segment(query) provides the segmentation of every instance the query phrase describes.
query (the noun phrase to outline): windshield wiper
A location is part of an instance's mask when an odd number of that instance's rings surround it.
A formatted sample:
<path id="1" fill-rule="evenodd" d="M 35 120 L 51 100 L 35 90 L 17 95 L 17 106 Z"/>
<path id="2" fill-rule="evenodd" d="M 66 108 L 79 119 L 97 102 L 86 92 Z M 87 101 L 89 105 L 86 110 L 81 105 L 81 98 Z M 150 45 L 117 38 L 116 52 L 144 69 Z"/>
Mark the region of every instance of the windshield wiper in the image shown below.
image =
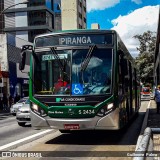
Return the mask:
<path id="1" fill-rule="evenodd" d="M 90 46 L 87 54 L 86 57 L 83 62 L 81 66 L 81 73 L 83 70 L 84 72 L 87 67 L 93 54 L 93 52 L 96 47 L 96 45 L 92 45 L 94 46 Z"/>
<path id="2" fill-rule="evenodd" d="M 51 52 L 54 56 L 57 61 L 58 59 L 59 66 L 62 72 L 63 71 L 64 73 L 64 66 L 61 61 L 59 56 L 58 55 L 56 51 L 53 47 L 49 48 L 51 49 Z"/>
<path id="3" fill-rule="evenodd" d="M 67 64 L 67 60 L 65 56 L 64 55 L 65 62 L 64 66 L 62 62 L 63 61 L 61 61 L 59 56 L 56 51 L 54 47 L 51 47 L 50 49 L 52 54 L 53 54 L 56 60 L 58 60 L 59 65 L 60 69 L 67 78 L 69 78 L 68 74 L 64 71 L 65 69 L 65 65 Z"/>

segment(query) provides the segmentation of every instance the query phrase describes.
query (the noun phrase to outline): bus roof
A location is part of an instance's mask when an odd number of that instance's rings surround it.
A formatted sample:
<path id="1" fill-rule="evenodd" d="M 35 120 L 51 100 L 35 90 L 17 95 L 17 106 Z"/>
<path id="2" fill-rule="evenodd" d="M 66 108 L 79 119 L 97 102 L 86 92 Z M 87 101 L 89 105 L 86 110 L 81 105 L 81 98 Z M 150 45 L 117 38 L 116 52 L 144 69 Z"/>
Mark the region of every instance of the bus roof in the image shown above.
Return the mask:
<path id="1" fill-rule="evenodd" d="M 55 35 L 66 34 L 66 35 L 69 34 L 83 34 L 87 33 L 100 34 L 107 33 L 112 34 L 116 34 L 119 42 L 121 46 L 122 47 L 125 54 L 135 67 L 135 64 L 134 59 L 131 55 L 121 39 L 118 33 L 114 30 L 109 30 L 93 29 L 79 29 L 77 30 L 64 30 L 58 31 L 47 33 L 46 33 L 39 35 L 36 36 L 35 39 L 38 38 L 49 36 Z"/>
<path id="2" fill-rule="evenodd" d="M 82 33 L 116 33 L 116 34 L 118 33 L 114 30 L 107 30 L 93 29 L 79 29 L 77 30 L 67 30 L 57 31 L 48 33 L 40 34 L 42 35 L 37 35 L 35 38 L 46 36 L 54 35 L 55 33 L 55 35 L 58 34 L 62 34 L 67 33 L 65 34 L 76 33 L 74 34 L 79 33 L 79 34 Z"/>

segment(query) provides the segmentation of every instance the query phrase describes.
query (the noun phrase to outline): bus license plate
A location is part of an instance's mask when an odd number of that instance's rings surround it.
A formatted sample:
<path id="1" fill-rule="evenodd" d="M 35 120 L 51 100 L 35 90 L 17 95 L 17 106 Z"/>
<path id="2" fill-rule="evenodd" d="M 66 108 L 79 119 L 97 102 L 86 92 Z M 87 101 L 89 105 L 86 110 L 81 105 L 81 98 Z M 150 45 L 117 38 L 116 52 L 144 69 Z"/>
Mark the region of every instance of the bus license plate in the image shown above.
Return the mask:
<path id="1" fill-rule="evenodd" d="M 64 124 L 64 129 L 69 130 L 69 129 L 73 129 L 77 130 L 81 128 L 80 127 L 79 124 Z"/>

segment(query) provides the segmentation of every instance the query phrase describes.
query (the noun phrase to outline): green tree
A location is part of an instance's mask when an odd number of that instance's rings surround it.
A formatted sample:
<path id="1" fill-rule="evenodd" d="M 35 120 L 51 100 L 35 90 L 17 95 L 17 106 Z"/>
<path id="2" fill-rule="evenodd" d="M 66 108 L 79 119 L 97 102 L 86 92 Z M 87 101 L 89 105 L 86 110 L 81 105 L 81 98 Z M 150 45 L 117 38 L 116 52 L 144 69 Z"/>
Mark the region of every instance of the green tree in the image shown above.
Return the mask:
<path id="1" fill-rule="evenodd" d="M 153 78 L 152 80 L 153 75 L 154 61 L 154 53 L 156 41 L 156 33 L 154 32 L 148 31 L 146 32 L 145 32 L 141 35 L 135 35 L 134 38 L 138 39 L 140 44 L 139 43 L 139 47 L 137 47 L 137 49 L 139 52 L 139 53 L 135 60 L 136 62 L 137 67 L 139 72 L 141 82 L 145 84 L 148 83 L 153 83 Z"/>

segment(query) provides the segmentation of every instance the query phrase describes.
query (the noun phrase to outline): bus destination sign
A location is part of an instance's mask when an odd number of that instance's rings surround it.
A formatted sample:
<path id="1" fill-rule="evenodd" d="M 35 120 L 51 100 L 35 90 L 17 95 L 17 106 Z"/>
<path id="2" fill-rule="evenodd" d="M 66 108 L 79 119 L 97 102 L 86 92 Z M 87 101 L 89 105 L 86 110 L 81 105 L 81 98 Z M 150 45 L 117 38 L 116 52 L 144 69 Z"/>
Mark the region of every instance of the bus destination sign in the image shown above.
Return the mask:
<path id="1" fill-rule="evenodd" d="M 109 45 L 113 44 L 113 34 L 76 34 L 71 34 L 69 35 L 58 35 L 60 36 L 55 35 L 51 36 L 37 37 L 35 43 L 36 43 L 35 46 L 38 47 L 56 46 L 58 45 L 63 46 L 79 46 L 83 45 L 100 44 L 104 44 Z"/>
<path id="2" fill-rule="evenodd" d="M 62 45 L 78 45 L 81 44 L 79 45 L 84 44 L 92 44 L 92 40 L 90 36 L 85 36 L 81 37 L 65 37 L 59 38 L 59 44 Z"/>

